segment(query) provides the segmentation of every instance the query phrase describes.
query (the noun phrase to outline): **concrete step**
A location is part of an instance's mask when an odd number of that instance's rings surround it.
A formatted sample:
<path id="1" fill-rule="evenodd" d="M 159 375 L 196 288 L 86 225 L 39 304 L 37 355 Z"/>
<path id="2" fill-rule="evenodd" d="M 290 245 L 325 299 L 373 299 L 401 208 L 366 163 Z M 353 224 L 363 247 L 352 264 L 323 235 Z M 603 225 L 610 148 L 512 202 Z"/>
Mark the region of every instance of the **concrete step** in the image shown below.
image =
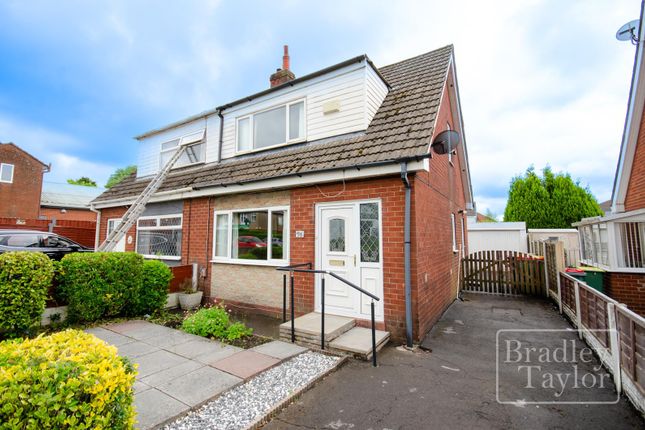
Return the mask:
<path id="1" fill-rule="evenodd" d="M 372 336 L 370 328 L 359 327 L 355 327 L 339 336 L 329 343 L 329 351 L 352 355 L 361 359 L 371 359 L 372 355 Z M 376 330 L 375 334 L 376 342 L 376 348 L 377 352 L 386 345 L 390 338 L 390 333 L 385 331 Z"/>
<path id="2" fill-rule="evenodd" d="M 320 347 L 321 333 L 321 317 L 320 313 L 313 312 L 297 318 L 294 321 L 296 340 L 301 342 L 314 344 Z M 355 320 L 352 318 L 325 314 L 325 332 L 324 337 L 326 344 L 351 329 L 355 326 Z M 291 322 L 288 321 L 280 325 L 280 338 L 290 340 L 291 336 Z"/>

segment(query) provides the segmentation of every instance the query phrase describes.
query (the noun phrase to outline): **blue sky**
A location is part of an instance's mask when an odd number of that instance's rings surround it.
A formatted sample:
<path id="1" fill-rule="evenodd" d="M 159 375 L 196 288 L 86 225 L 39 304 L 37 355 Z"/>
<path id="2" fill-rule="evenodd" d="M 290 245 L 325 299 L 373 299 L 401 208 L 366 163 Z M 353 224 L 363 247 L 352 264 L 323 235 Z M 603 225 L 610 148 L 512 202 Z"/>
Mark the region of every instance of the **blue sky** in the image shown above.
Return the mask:
<path id="1" fill-rule="evenodd" d="M 45 180 L 58 181 L 87 174 L 102 184 L 115 168 L 135 163 L 138 147 L 132 136 L 268 87 L 268 75 L 280 65 L 282 44 L 290 45 L 292 70 L 299 76 L 366 52 L 378 67 L 449 44 L 454 44 L 473 184 L 479 211 L 503 212 L 509 181 L 531 165 L 568 171 L 604 201 L 610 196 L 625 115 L 634 51 L 630 42 L 618 42 L 613 36 L 620 25 L 639 16 L 640 0 L 576 1 L 327 1 L 323 2 L 281 1 L 28 1 L 4 0 L 0 6 L 0 142 L 12 141 L 54 166 Z"/>

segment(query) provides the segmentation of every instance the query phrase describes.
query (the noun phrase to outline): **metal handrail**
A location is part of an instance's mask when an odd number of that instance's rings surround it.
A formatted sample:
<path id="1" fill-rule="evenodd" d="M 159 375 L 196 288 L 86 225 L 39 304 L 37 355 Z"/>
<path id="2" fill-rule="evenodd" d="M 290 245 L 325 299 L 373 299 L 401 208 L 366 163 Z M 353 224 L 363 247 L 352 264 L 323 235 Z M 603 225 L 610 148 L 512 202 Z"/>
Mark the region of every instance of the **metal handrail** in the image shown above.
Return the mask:
<path id="1" fill-rule="evenodd" d="M 275 268 L 279 271 L 290 272 L 291 336 L 291 343 L 295 342 L 294 303 L 294 272 L 302 273 L 325 274 L 333 277 L 372 299 L 370 304 L 371 310 L 372 353 L 372 363 L 375 368 L 377 365 L 376 352 L 375 319 L 375 310 L 374 301 L 380 301 L 379 297 L 369 292 L 336 274 L 330 271 L 326 270 L 311 269 L 312 263 L 308 262 Z M 324 333 L 325 321 L 325 278 L 321 276 L 321 349 L 325 350 L 325 337 Z M 286 322 L 286 280 L 287 274 L 285 273 L 283 277 L 283 322 Z M 306 266 L 310 268 L 307 269 L 301 269 Z"/>

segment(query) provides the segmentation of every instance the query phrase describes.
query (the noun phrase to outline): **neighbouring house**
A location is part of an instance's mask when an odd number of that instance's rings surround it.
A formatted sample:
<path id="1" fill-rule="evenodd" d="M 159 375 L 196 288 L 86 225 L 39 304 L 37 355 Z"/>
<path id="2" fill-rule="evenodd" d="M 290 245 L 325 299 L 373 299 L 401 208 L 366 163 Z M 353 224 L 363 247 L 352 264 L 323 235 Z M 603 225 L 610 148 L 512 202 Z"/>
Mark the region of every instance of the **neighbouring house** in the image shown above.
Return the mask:
<path id="1" fill-rule="evenodd" d="M 50 172 L 50 166 L 39 160 L 13 143 L 0 143 L 0 203 L 0 218 L 13 218 L 36 219 L 40 216 L 40 207 L 41 193 L 44 173 Z"/>
<path id="2" fill-rule="evenodd" d="M 188 148 L 123 240 L 119 248 L 159 259 L 171 265 L 195 263 L 207 300 L 222 299 L 231 306 L 274 315 L 282 315 L 283 274 L 276 267 L 305 263 L 334 272 L 380 297 L 375 311 L 379 327 L 402 339 L 409 327 L 415 339 L 421 339 L 457 295 L 460 251 L 466 252 L 466 212 L 474 208 L 453 51 L 451 45 L 388 66 L 376 67 L 365 54 L 298 78 L 291 72 L 286 46 L 283 67 L 270 77 L 270 88 L 137 136 L 140 151 L 136 173 L 99 196 L 91 205 L 100 212 L 98 243 L 118 224 L 125 211 L 181 144 Z M 361 294 L 328 276 L 325 298 L 327 313 L 369 321 L 369 300 Z M 295 278 L 295 312 L 301 315 L 320 309 L 320 283 L 313 275 L 300 273 Z M 463 142 L 447 155 L 436 155 L 429 149 L 434 136 L 448 129 L 459 132 Z M 406 190 L 409 186 L 411 259 L 406 267 L 404 240 Z M 405 274 L 410 277 L 411 328 L 406 325 Z"/>
<path id="3" fill-rule="evenodd" d="M 93 187 L 64 183 L 48 182 L 43 182 L 40 204 L 40 215 L 41 219 L 56 220 L 96 221 L 96 213 L 92 212 L 90 208 L 90 202 L 106 190 L 101 187 Z"/>
<path id="4" fill-rule="evenodd" d="M 636 48 L 635 61 L 628 106 L 611 201 L 611 211 L 600 217 L 588 218 L 574 224 L 580 232 L 580 245 L 582 252 L 582 262 L 606 270 L 604 281 L 605 292 L 610 296 L 641 315 L 645 315 L 645 117 L 643 113 L 645 105 L 645 61 L 642 43 L 637 43 Z M 639 40 L 645 40 L 645 25 L 640 25 Z"/>

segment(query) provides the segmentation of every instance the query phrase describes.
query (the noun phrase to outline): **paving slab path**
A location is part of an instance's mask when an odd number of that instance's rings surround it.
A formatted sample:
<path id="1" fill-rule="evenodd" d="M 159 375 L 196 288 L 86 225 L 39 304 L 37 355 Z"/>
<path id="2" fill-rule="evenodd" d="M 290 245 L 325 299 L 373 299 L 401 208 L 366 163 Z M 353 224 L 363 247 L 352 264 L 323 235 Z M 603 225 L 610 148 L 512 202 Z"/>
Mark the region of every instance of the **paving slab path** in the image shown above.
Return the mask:
<path id="1" fill-rule="evenodd" d="M 479 429 L 627 429 L 644 428 L 643 419 L 623 395 L 616 404 L 526 404 L 519 402 L 512 404 L 499 404 L 496 397 L 496 338 L 498 329 L 542 329 L 571 330 L 570 324 L 556 311 L 550 302 L 538 299 L 469 295 L 466 301 L 455 301 L 422 343 L 433 352 L 412 352 L 392 346 L 386 348 L 378 355 L 379 367 L 373 369 L 368 362 L 351 361 L 307 392 L 276 416 L 265 428 L 270 429 Z M 593 395 L 596 400 L 610 400 L 616 397 L 612 381 Z M 528 337 L 533 345 L 554 346 L 554 338 L 547 333 Z M 575 331 L 562 334 L 580 347 Z M 508 372 L 503 375 L 513 385 L 516 374 Z M 590 366 L 599 364 L 594 356 Z"/>
<path id="2" fill-rule="evenodd" d="M 203 404 L 209 400 L 289 358 L 304 352 L 306 348 L 278 341 L 271 342 L 246 351 L 242 349 L 141 320 L 133 320 L 89 329 L 85 331 L 117 347 L 119 353 L 138 365 L 138 373 L 134 387 L 138 429 L 148 429 L 156 427 Z"/>

